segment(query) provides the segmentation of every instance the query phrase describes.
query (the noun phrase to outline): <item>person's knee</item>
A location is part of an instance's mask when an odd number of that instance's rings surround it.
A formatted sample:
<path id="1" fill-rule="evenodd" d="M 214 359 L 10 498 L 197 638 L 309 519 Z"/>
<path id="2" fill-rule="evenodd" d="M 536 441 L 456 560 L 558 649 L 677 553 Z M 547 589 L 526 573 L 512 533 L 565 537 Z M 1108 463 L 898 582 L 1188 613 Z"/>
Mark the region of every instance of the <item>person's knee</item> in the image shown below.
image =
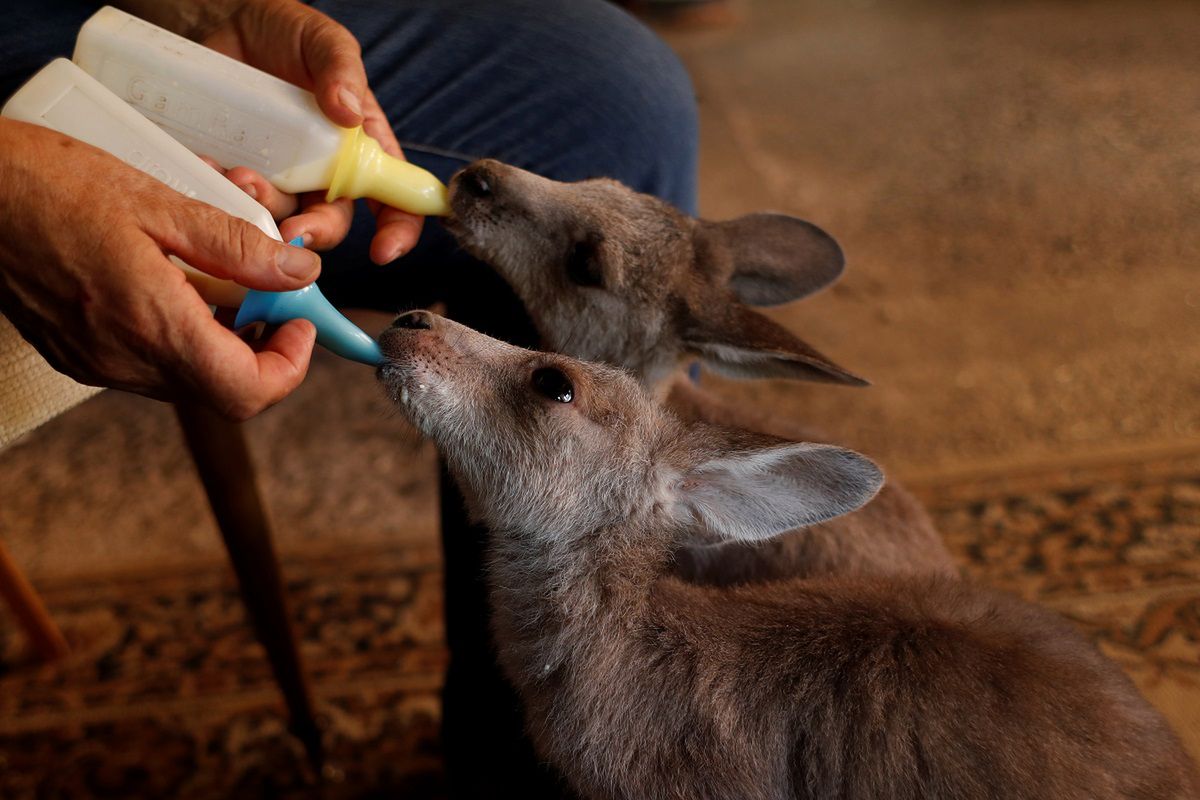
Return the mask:
<path id="1" fill-rule="evenodd" d="M 542 5 L 559 19 L 557 25 L 577 25 L 578 45 L 561 54 L 560 73 L 573 83 L 579 103 L 586 105 L 586 119 L 580 121 L 580 133 L 586 137 L 582 151 L 564 167 L 562 179 L 600 175 L 617 178 L 639 190 L 659 196 L 694 214 L 699 131 L 693 83 L 679 60 L 666 44 L 635 19 L 604 0 L 559 0 Z M 562 3 L 562 9 L 548 8 Z"/>
<path id="2" fill-rule="evenodd" d="M 366 6 L 351 0 L 314 0 L 323 10 L 345 23 L 363 39 L 373 84 L 401 139 L 419 162 L 422 149 L 468 157 L 495 157 L 562 181 L 607 175 L 694 212 L 698 137 L 694 91 L 685 69 L 668 46 L 634 18 L 607 0 L 460 0 L 452 5 L 436 0 L 398 0 L 383 6 Z M 441 41 L 442 47 L 429 49 L 431 41 Z"/>
<path id="3" fill-rule="evenodd" d="M 698 148 L 698 124 L 695 94 L 688 74 L 676 56 L 660 41 L 656 39 L 640 50 L 636 59 L 622 62 L 618 67 L 613 103 L 628 104 L 633 98 L 638 104 L 631 125 L 618 129 L 610 128 L 608 133 L 623 144 L 617 157 L 617 163 L 626 162 L 630 185 L 663 198 L 691 213 L 695 213 Z"/>

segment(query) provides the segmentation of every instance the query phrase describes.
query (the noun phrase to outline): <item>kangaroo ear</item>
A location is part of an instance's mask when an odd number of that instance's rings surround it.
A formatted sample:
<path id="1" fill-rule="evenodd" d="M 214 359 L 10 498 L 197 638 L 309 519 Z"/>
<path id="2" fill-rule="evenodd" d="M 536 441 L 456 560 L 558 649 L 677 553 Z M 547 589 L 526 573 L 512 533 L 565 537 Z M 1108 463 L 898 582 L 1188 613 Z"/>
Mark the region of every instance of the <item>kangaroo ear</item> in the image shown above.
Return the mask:
<path id="1" fill-rule="evenodd" d="M 733 268 L 728 287 L 744 302 L 751 305 L 765 306 L 781 304 L 807 296 L 829 285 L 840 276 L 844 268 L 844 257 L 841 249 L 834 239 L 818 227 L 795 217 L 770 213 L 757 213 L 722 222 L 704 222 L 700 228 L 731 256 Z"/>
<path id="2" fill-rule="evenodd" d="M 707 532 L 726 540 L 761 541 L 793 529 L 816 524 L 861 508 L 878 492 L 884 480 L 881 471 L 872 461 L 853 451 L 833 446 L 773 440 L 763 445 L 750 447 L 717 447 L 708 457 L 681 475 L 672 488 L 673 515 L 686 526 L 698 524 Z"/>
<path id="3" fill-rule="evenodd" d="M 702 318 L 693 312 L 683 332 L 683 342 L 689 350 L 717 372 L 739 378 L 784 378 L 862 386 L 869 385 L 867 381 L 836 364 L 776 323 L 749 308 L 733 303 L 713 310 Z"/>

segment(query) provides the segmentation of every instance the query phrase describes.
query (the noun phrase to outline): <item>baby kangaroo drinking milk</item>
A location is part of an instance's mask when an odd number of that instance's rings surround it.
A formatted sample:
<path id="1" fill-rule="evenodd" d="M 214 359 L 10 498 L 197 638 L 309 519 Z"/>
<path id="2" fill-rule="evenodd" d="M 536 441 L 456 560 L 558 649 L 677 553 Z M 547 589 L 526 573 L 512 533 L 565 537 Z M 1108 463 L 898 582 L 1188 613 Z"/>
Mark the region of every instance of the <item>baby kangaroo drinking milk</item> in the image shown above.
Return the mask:
<path id="1" fill-rule="evenodd" d="M 386 357 L 379 379 L 416 426 L 437 444 L 475 514 L 490 531 L 488 576 L 501 664 L 522 697 L 527 726 L 538 749 L 585 798 L 664 798 L 1080 798 L 1197 798 L 1196 774 L 1173 734 L 1119 670 L 1061 619 L 1013 598 L 943 576 L 833 576 L 732 587 L 693 585 L 670 574 L 673 550 L 696 536 L 754 542 L 850 512 L 870 500 L 882 478 L 870 460 L 843 448 L 795 442 L 679 418 L 655 402 L 636 381 L 618 369 L 508 346 L 429 312 L 403 314 L 379 339 Z"/>
<path id="2" fill-rule="evenodd" d="M 779 214 L 756 214 L 717 224 L 690 218 L 664 202 L 607 179 L 563 184 L 487 159 L 464 169 L 450 181 L 452 216 L 447 223 L 465 249 L 495 268 L 521 297 L 538 330 L 544 348 L 578 358 L 622 366 L 660 394 L 678 415 L 800 440 L 814 438 L 810 431 L 767 411 L 730 406 L 680 377 L 679 365 L 697 358 L 716 370 L 739 377 L 779 377 L 857 385 L 864 382 L 749 306 L 779 304 L 806 296 L 835 281 L 844 267 L 841 250 L 831 237 L 808 222 Z M 676 568 L 692 580 L 724 584 L 839 571 L 953 573 L 955 564 L 921 506 L 901 488 L 889 483 L 871 503 L 856 513 L 764 543 L 684 546 Z"/>

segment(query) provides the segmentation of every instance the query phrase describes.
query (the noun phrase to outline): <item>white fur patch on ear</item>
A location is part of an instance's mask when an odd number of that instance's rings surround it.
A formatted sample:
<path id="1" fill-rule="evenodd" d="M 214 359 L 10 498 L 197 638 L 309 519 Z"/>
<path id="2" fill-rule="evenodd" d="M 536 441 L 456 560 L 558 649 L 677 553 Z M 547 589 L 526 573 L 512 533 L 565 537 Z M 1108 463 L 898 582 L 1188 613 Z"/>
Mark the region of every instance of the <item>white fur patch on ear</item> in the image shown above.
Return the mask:
<path id="1" fill-rule="evenodd" d="M 720 374 L 735 378 L 775 378 L 794 379 L 859 386 L 870 385 L 866 380 L 830 362 L 817 358 L 807 358 L 801 355 L 784 353 L 774 353 L 728 344 L 710 342 L 691 345 L 709 368 Z"/>
<path id="2" fill-rule="evenodd" d="M 833 362 L 777 323 L 750 309 L 735 303 L 716 313 L 692 313 L 681 337 L 685 345 L 711 369 L 733 377 L 797 379 L 859 386 L 868 385 L 866 381 Z"/>
<path id="3" fill-rule="evenodd" d="M 788 444 L 741 452 L 725 453 L 690 470 L 674 487 L 676 514 L 689 518 L 720 538 L 745 541 L 760 541 L 793 529 L 813 525 L 858 509 L 872 498 L 882 485 L 883 477 L 877 466 L 868 459 L 852 451 L 832 446 L 812 444 Z"/>

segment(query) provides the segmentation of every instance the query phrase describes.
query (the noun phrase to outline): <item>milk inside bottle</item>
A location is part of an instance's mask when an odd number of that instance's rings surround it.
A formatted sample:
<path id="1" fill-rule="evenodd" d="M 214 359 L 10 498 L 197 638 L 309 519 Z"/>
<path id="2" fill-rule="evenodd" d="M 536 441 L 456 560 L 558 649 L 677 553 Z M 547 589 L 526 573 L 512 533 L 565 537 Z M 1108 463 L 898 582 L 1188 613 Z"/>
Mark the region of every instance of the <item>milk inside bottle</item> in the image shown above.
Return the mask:
<path id="1" fill-rule="evenodd" d="M 75 63 L 193 152 L 206 155 L 227 168 L 246 165 L 262 174 L 277 188 L 289 192 L 328 190 L 327 197 L 368 197 L 416 214 L 447 215 L 446 187 L 426 170 L 383 152 L 378 143 L 359 128 L 343 129 L 324 117 L 313 94 L 278 78 L 117 9 L 104 6 L 80 29 L 73 57 Z"/>

